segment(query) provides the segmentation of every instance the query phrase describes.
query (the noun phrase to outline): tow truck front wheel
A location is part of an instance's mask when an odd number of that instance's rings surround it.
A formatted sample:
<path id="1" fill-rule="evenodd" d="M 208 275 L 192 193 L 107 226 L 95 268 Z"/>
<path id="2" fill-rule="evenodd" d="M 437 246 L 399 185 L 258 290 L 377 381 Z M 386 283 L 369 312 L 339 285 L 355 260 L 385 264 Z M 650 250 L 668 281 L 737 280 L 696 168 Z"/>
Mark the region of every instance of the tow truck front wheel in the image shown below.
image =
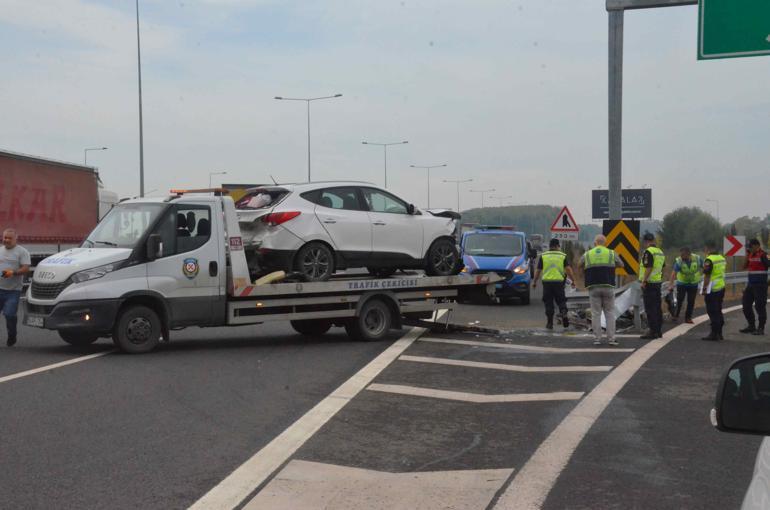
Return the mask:
<path id="1" fill-rule="evenodd" d="M 148 307 L 140 305 L 134 305 L 126 308 L 121 312 L 113 332 L 113 341 L 118 348 L 127 353 L 136 354 L 150 352 L 158 345 L 161 334 L 161 322 L 156 312 Z"/>
<path id="2" fill-rule="evenodd" d="M 71 345 L 77 347 L 85 347 L 94 343 L 99 338 L 98 335 L 77 330 L 60 330 L 58 333 L 62 340 Z"/>
<path id="3" fill-rule="evenodd" d="M 364 341 L 377 341 L 383 339 L 391 329 L 392 321 L 391 311 L 387 304 L 380 299 L 375 298 L 366 302 L 363 306 L 358 316 L 350 320 L 345 326 L 346 332 L 351 338 Z"/>

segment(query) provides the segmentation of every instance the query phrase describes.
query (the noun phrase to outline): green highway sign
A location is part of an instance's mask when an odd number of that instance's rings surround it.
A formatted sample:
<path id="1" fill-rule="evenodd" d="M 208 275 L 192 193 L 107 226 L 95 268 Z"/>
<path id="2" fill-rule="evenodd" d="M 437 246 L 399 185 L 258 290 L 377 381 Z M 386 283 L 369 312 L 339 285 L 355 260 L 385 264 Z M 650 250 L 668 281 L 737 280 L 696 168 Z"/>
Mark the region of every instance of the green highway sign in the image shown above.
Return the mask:
<path id="1" fill-rule="evenodd" d="M 699 0 L 698 60 L 766 55 L 770 55 L 770 0 Z"/>

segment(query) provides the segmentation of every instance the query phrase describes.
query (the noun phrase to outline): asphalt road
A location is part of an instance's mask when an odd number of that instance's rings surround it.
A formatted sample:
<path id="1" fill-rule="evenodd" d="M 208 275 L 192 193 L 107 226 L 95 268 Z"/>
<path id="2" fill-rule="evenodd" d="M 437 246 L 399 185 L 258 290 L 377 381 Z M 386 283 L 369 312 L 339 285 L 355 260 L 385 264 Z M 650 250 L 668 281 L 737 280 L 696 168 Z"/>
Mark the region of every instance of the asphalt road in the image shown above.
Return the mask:
<path id="1" fill-rule="evenodd" d="M 132 356 L 114 353 L 107 339 L 84 351 L 73 350 L 52 333 L 23 327 L 17 347 L 0 347 L 0 489 L 6 508 L 187 508 L 390 346 L 403 334 L 395 331 L 391 340 L 377 343 L 351 342 L 338 328 L 322 338 L 304 338 L 285 325 L 175 331 L 172 341 L 150 355 Z M 620 350 L 595 351 L 588 334 L 551 334 L 542 329 L 542 304 L 534 297 L 530 306 L 463 306 L 453 320 L 512 330 L 502 335 L 425 333 L 390 362 L 289 456 L 267 480 L 248 489 L 242 508 L 392 508 L 397 502 L 422 508 L 506 508 L 506 491 L 523 479 L 538 452 L 576 407 L 592 397 L 594 389 L 646 344 L 638 339 L 621 338 Z M 663 347 L 623 386 L 591 426 L 544 495 L 542 508 L 737 508 L 747 487 L 760 438 L 719 433 L 710 428 L 708 414 L 721 370 L 735 357 L 767 350 L 767 338 L 742 337 L 736 332 L 742 322 L 732 313 L 727 326 L 729 342 L 701 343 L 702 325 Z M 2 377 L 100 352 L 102 356 L 7 381 Z M 541 372 L 548 367 L 563 367 L 561 372 Z"/>

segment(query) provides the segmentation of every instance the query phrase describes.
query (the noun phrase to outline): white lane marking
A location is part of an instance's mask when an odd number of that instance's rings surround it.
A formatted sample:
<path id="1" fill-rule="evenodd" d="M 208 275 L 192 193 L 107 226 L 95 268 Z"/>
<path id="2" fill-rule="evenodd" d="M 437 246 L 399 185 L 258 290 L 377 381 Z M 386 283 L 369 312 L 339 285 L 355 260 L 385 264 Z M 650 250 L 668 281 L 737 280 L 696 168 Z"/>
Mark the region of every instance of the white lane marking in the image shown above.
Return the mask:
<path id="1" fill-rule="evenodd" d="M 533 352 L 552 353 L 561 353 L 565 354 L 574 353 L 623 353 L 632 352 L 636 349 L 630 348 L 612 348 L 608 347 L 588 348 L 564 348 L 535 346 L 531 345 L 513 344 L 490 342 L 437 338 L 429 337 L 431 338 L 420 338 L 419 342 L 445 343 L 449 344 L 479 346 L 495 348 L 500 348 L 520 350 L 524 350 Z"/>
<path id="2" fill-rule="evenodd" d="M 496 403 L 519 402 L 548 401 L 578 400 L 585 394 L 582 392 L 525 393 L 517 394 L 495 394 L 491 395 L 433 389 L 401 385 L 385 384 L 370 384 L 366 389 L 372 391 L 431 398 L 476 403 Z"/>
<path id="3" fill-rule="evenodd" d="M 446 365 L 500 370 L 516 372 L 535 372 L 544 373 L 567 372 L 608 372 L 614 367 L 610 366 L 528 366 L 458 360 L 442 358 L 403 355 L 398 358 L 401 361 L 406 361 Z"/>
<path id="4" fill-rule="evenodd" d="M 292 459 L 273 479 L 268 485 L 245 506 L 243 510 L 313 510 L 346 509 L 386 510 L 397 509 L 444 510 L 448 508 L 485 508 L 508 477 L 513 473 L 513 469 L 468 470 L 397 473 L 392 473 Z"/>
<path id="5" fill-rule="evenodd" d="M 192 510 L 231 509 L 237 506 L 246 498 L 327 422 L 406 349 L 426 330 L 421 328 L 414 328 L 383 352 L 275 438 L 190 507 Z"/>
<path id="6" fill-rule="evenodd" d="M 116 351 L 114 349 L 71 359 L 37 368 L 0 377 L 0 383 L 4 383 L 10 381 L 48 371 L 70 365 L 107 355 Z"/>
<path id="7" fill-rule="evenodd" d="M 495 505 L 495 510 L 532 510 L 541 508 L 554 484 L 583 438 L 611 401 L 638 370 L 657 352 L 675 338 L 684 334 L 694 327 L 708 320 L 708 316 L 700 316 L 694 319 L 694 324 L 682 324 L 665 333 L 661 339 L 651 341 L 627 358 L 584 398 L 567 416 L 538 448 L 532 456 L 518 473 Z M 739 310 L 742 306 L 736 306 L 724 310 L 724 312 Z"/>

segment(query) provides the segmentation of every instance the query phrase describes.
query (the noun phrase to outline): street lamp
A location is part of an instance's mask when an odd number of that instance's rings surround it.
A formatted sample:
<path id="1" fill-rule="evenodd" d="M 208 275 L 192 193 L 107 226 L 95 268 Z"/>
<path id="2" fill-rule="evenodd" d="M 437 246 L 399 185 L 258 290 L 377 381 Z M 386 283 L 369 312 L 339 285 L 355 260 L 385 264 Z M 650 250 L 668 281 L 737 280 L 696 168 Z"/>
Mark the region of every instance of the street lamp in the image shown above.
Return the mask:
<path id="1" fill-rule="evenodd" d="M 484 199 L 485 193 L 487 193 L 497 191 L 493 188 L 489 189 L 479 190 L 469 190 L 470 192 L 475 193 L 481 193 L 481 207 L 483 210 L 484 206 Z"/>
<path id="2" fill-rule="evenodd" d="M 90 151 L 100 151 L 109 149 L 106 147 L 92 147 L 90 148 L 85 148 L 84 151 L 84 166 L 87 166 L 87 152 Z"/>
<path id="3" fill-rule="evenodd" d="M 362 144 L 369 145 L 373 145 L 382 146 L 384 150 L 384 186 L 387 190 L 387 147 L 391 145 L 408 144 L 408 141 L 397 142 L 385 143 L 372 142 L 362 141 Z"/>
<path id="4" fill-rule="evenodd" d="M 442 181 L 445 183 L 454 183 L 456 184 L 457 194 L 457 212 L 460 213 L 460 184 L 463 183 L 471 182 L 474 180 L 471 178 L 469 179 L 460 180 L 456 179 L 446 179 Z"/>
<path id="5" fill-rule="evenodd" d="M 490 198 L 498 200 L 500 209 L 499 220 L 500 225 L 502 225 L 503 221 L 502 220 L 502 214 L 503 200 L 514 198 L 510 195 L 497 195 L 495 196 L 490 196 Z"/>
<path id="6" fill-rule="evenodd" d="M 307 135 L 308 141 L 307 145 L 308 157 L 308 182 L 311 182 L 311 169 L 310 146 L 310 102 L 318 100 L 327 99 L 337 98 L 342 96 L 342 94 L 334 94 L 336 95 L 311 98 L 290 98 L 278 96 L 274 96 L 276 100 L 299 101 L 305 101 L 307 106 Z"/>
<path id="7" fill-rule="evenodd" d="M 140 37 L 139 12 L 139 0 L 136 0 L 136 19 L 137 41 L 137 55 L 138 73 L 139 127 L 140 173 L 140 197 L 144 197 L 144 175 L 143 152 L 143 127 L 142 104 L 141 66 Z"/>
<path id="8" fill-rule="evenodd" d="M 209 189 L 211 189 L 212 185 L 212 176 L 217 175 L 223 175 L 227 174 L 227 171 L 222 171 L 218 172 L 209 172 Z"/>
<path id="9" fill-rule="evenodd" d="M 427 170 L 427 185 L 428 183 L 427 192 L 427 208 L 430 208 L 430 170 L 433 168 L 447 167 L 447 164 L 442 164 L 440 165 L 432 165 L 428 166 L 414 165 L 410 165 L 411 168 L 419 168 Z"/>
<path id="10" fill-rule="evenodd" d="M 716 205 L 717 217 L 718 223 L 719 221 L 721 226 L 721 224 L 719 208 L 719 201 L 716 199 L 706 199 L 706 202 L 714 202 Z"/>

